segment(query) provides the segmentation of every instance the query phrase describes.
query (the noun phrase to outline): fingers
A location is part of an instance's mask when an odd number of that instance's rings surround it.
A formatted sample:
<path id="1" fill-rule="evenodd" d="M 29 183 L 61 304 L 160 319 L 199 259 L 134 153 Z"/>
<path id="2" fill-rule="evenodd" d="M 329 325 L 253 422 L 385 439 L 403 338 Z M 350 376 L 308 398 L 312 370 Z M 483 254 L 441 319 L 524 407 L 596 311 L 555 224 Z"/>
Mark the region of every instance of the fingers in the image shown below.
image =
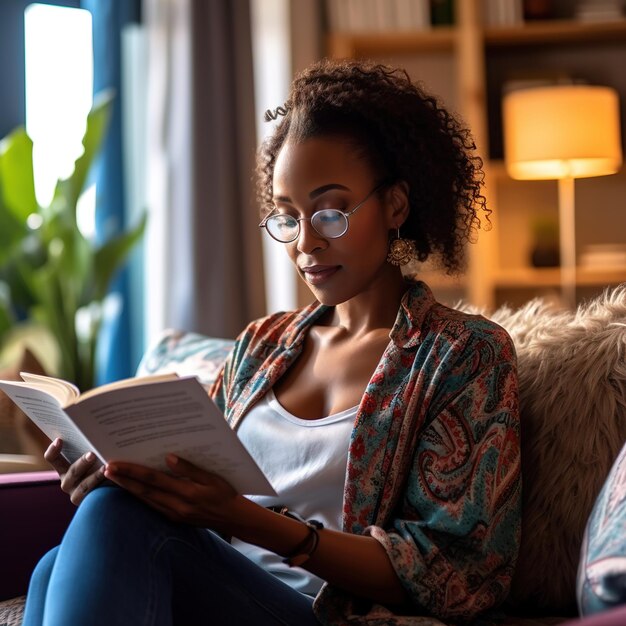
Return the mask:
<path id="1" fill-rule="evenodd" d="M 216 497 L 221 499 L 234 496 L 236 492 L 231 485 L 217 475 L 205 471 L 185 460 L 171 454 L 166 457 L 166 463 L 174 475 L 130 463 L 119 462 L 109 463 L 105 473 L 106 477 L 139 495 L 146 495 L 156 490 L 173 493 L 178 498 L 193 501 L 198 497 L 198 487 L 205 487 L 205 493 L 210 493 Z"/>
<path id="2" fill-rule="evenodd" d="M 65 474 L 70 466 L 69 462 L 61 454 L 63 444 L 61 439 L 57 438 L 49 445 L 44 454 L 44 458 L 61 477 Z"/>
<path id="3" fill-rule="evenodd" d="M 155 491 L 174 492 L 181 495 L 187 485 L 178 478 L 169 475 L 164 472 L 147 468 L 136 464 L 119 462 L 108 463 L 105 468 L 105 477 L 111 480 L 120 486 L 126 488 L 130 491 L 139 496 L 145 496 Z"/>
<path id="4" fill-rule="evenodd" d="M 193 488 L 192 483 L 168 475 L 162 472 L 131 464 L 123 463 L 115 463 L 106 465 L 105 477 L 109 479 L 170 519 L 183 522 L 188 505 L 188 501 L 193 499 L 192 493 L 182 493 Z"/>
<path id="5" fill-rule="evenodd" d="M 96 464 L 96 455 L 90 451 L 71 465 L 62 455 L 63 441 L 57 437 L 50 445 L 44 453 L 44 459 L 50 463 L 61 479 L 61 489 L 70 495 L 71 502 L 76 505 L 80 504 L 86 495 L 105 480 L 104 469 Z"/>
<path id="6" fill-rule="evenodd" d="M 207 527 L 222 522 L 221 515 L 224 503 L 236 497 L 236 491 L 223 479 L 200 469 L 188 462 L 170 455 L 167 459 L 167 463 L 177 474 L 173 476 L 167 473 L 129 463 L 117 462 L 106 464 L 105 476 L 172 520 Z"/>
<path id="7" fill-rule="evenodd" d="M 234 489 L 225 481 L 215 474 L 206 471 L 201 469 L 192 463 L 170 453 L 166 458 L 166 462 L 171 471 L 177 476 L 189 479 L 197 483 L 204 485 L 209 485 L 214 486 L 216 481 L 223 482 L 226 487 L 234 492 Z"/>
<path id="8" fill-rule="evenodd" d="M 89 472 L 90 469 L 94 466 L 96 458 L 93 452 L 88 452 L 82 456 L 72 464 L 68 468 L 64 475 L 62 476 L 61 487 L 66 493 L 71 493 L 76 487 L 85 477 Z"/>
<path id="9" fill-rule="evenodd" d="M 70 500 L 76 505 L 80 504 L 87 494 L 103 482 L 105 478 L 104 471 L 102 466 L 98 466 L 96 462 L 97 458 L 93 452 L 88 452 L 68 467 L 68 469 L 62 477 L 61 484 L 61 489 L 70 495 Z"/>
<path id="10" fill-rule="evenodd" d="M 70 496 L 71 502 L 77 506 L 78 506 L 89 493 L 104 482 L 106 481 L 104 474 L 104 466 L 99 466 L 93 473 L 89 474 L 86 478 L 76 485 Z"/>

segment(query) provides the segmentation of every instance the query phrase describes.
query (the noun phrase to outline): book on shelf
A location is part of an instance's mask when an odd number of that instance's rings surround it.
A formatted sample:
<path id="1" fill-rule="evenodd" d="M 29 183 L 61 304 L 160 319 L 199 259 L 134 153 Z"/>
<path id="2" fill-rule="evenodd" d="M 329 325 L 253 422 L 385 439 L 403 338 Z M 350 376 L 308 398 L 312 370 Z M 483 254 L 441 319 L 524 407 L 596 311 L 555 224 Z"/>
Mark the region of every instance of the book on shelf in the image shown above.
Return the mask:
<path id="1" fill-rule="evenodd" d="M 581 252 L 578 266 L 591 269 L 613 269 L 626 268 L 626 244 L 595 244 L 585 246 Z"/>
<path id="2" fill-rule="evenodd" d="M 579 0 L 576 6 L 575 13 L 575 18 L 581 21 L 592 22 L 606 22 L 624 20 L 624 13 L 623 2 L 620 0 Z"/>
<path id="3" fill-rule="evenodd" d="M 404 31 L 423 30 L 431 27 L 431 17 L 430 0 L 326 0 L 326 14 L 330 32 L 351 34 L 368 33 L 386 33 Z"/>
<path id="4" fill-rule="evenodd" d="M 521 70 L 511 74 L 502 82 L 501 91 L 503 96 L 514 91 L 525 89 L 544 87 L 550 87 L 560 85 L 579 85 L 588 84 L 587 80 L 583 78 L 575 76 L 563 71 L 555 71 L 529 68 L 528 70 Z"/>
<path id="5" fill-rule="evenodd" d="M 101 463 L 113 461 L 128 461 L 163 471 L 169 471 L 165 462 L 166 455 L 171 453 L 227 480 L 240 494 L 276 495 L 272 486 L 197 378 L 192 376 L 182 377 L 172 374 L 132 378 L 102 386 L 81 394 L 73 384 L 57 378 L 21 372 L 22 381 L 0 381 L 0 387 L 52 441 L 58 437 L 63 440 L 62 453 L 70 463 L 89 451 L 93 451 Z"/>
<path id="6" fill-rule="evenodd" d="M 431 19 L 430 2 L 426 0 L 417 1 L 413 0 L 395 0 L 396 30 L 401 31 L 422 30 L 429 29 L 431 25 Z"/>
<path id="7" fill-rule="evenodd" d="M 329 31 L 335 33 L 344 33 L 349 32 L 349 21 L 347 0 L 326 0 L 326 19 Z"/>
<path id="8" fill-rule="evenodd" d="M 488 26 L 515 26 L 524 24 L 523 5 L 523 0 L 483 0 L 483 13 L 484 23 Z"/>

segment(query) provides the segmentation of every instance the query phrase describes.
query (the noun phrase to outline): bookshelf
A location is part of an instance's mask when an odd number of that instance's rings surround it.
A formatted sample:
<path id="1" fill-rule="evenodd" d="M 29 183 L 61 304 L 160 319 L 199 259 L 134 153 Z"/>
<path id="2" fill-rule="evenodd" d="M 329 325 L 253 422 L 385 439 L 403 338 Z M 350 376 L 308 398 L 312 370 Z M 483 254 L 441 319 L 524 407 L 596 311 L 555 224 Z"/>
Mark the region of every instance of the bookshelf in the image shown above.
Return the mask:
<path id="1" fill-rule="evenodd" d="M 544 21 L 531 21 L 517 25 L 493 26 L 484 24 L 482 0 L 456 1 L 454 25 L 400 31 L 354 32 L 327 32 L 325 53 L 334 58 L 369 58 L 405 67 L 414 80 L 420 80 L 452 110 L 457 112 L 471 128 L 480 154 L 485 162 L 485 194 L 492 213 L 492 229 L 479 231 L 478 243 L 468 247 L 468 269 L 461 281 L 427 271 L 424 276 L 442 300 L 452 303 L 462 297 L 480 307 L 492 308 L 506 302 L 523 301 L 537 295 L 558 294 L 560 271 L 558 267 L 533 267 L 529 261 L 533 220 L 557 217 L 557 181 L 514 181 L 507 175 L 503 162 L 500 100 L 504 83 L 526 77 L 563 75 L 615 87 L 620 95 L 623 142 L 626 135 L 626 74 L 623 70 L 623 60 L 626 56 L 626 19 L 600 23 L 579 21 L 566 14 Z M 576 180 L 577 248 L 581 253 L 588 246 L 603 244 L 626 245 L 626 170 L 623 166 L 621 172 L 613 176 Z M 626 263 L 606 267 L 577 267 L 577 294 L 580 299 L 602 291 L 605 287 L 626 281 Z"/>

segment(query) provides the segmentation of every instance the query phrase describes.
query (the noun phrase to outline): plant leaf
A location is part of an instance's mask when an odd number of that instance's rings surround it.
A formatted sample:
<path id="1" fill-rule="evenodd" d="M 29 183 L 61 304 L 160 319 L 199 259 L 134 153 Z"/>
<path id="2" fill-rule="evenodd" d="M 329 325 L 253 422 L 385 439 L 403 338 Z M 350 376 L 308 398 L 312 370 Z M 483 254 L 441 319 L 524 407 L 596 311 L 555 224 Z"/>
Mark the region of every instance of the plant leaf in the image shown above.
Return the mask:
<path id="1" fill-rule="evenodd" d="M 34 195 L 34 184 L 32 174 L 32 142 L 23 129 L 17 129 L 0 142 L 0 273 L 10 257 L 15 253 L 21 242 L 28 234 L 27 219 L 31 212 L 38 209 Z"/>
<path id="2" fill-rule="evenodd" d="M 111 239 L 100 247 L 96 252 L 93 266 L 94 278 L 92 287 L 93 291 L 90 295 L 91 299 L 101 300 L 105 297 L 110 283 L 115 273 L 121 266 L 124 262 L 132 249 L 142 236 L 145 230 L 147 219 L 145 212 L 140 221 L 136 227 Z"/>
<path id="3" fill-rule="evenodd" d="M 28 232 L 26 224 L 18 220 L 13 214 L 4 204 L 0 196 L 0 273 L 7 260 L 11 257 L 22 240 L 27 236 Z"/>
<path id="4" fill-rule="evenodd" d="M 7 287 L 4 283 L 0 282 L 0 347 L 3 343 L 8 333 L 15 323 L 14 317 L 12 313 L 10 302 L 10 295 Z"/>
<path id="5" fill-rule="evenodd" d="M 33 143 L 23 127 L 18 127 L 0 142 L 0 187 L 4 205 L 20 222 L 25 224 L 28 216 L 38 210 L 38 205 L 35 194 L 33 167 Z"/>
<path id="6" fill-rule="evenodd" d="M 81 366 L 77 356 L 77 349 L 74 325 L 74 313 L 63 297 L 63 281 L 56 268 L 49 262 L 38 270 L 32 273 L 32 280 L 36 287 L 39 298 L 38 302 L 30 309 L 32 317 L 50 331 L 55 338 L 59 349 L 60 361 L 60 370 L 59 375 L 67 380 L 74 381 L 76 377 L 76 370 Z"/>

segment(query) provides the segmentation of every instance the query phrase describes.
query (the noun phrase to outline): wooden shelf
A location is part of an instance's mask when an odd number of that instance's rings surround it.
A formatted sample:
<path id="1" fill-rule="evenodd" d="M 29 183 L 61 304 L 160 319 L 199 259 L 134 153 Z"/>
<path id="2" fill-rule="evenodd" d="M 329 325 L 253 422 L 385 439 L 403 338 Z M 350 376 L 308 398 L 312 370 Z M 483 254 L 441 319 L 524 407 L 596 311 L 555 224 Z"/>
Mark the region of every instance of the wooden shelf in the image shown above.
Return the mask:
<path id="1" fill-rule="evenodd" d="M 489 47 L 500 47 L 537 44 L 594 43 L 615 40 L 626 40 L 626 19 L 621 21 L 603 22 L 584 22 L 572 20 L 553 20 L 527 23 L 518 26 L 502 27 L 486 27 L 483 31 L 485 44 Z M 329 33 L 327 43 L 331 57 L 340 58 L 390 54 L 398 55 L 413 54 L 418 52 L 453 51 L 457 41 L 457 29 L 453 27 L 436 27 L 429 30 L 415 31 L 349 33 Z"/>
<path id="2" fill-rule="evenodd" d="M 601 42 L 609 40 L 626 40 L 626 20 L 607 22 L 586 22 L 570 20 L 551 20 L 538 22 L 529 22 L 523 25 L 508 27 L 487 27 L 484 32 L 485 43 L 489 46 L 502 46 L 542 44 L 585 43 Z"/>
<path id="3" fill-rule="evenodd" d="M 423 52 L 450 51 L 454 48 L 457 36 L 456 30 L 452 27 L 438 27 L 430 30 L 418 31 L 375 33 L 329 33 L 327 44 L 330 55 L 335 58 L 345 58 L 394 54 L 401 55 Z"/>
<path id="4" fill-rule="evenodd" d="M 559 286 L 561 271 L 557 268 L 532 268 L 499 269 L 496 273 L 494 279 L 494 286 L 501 288 L 515 288 L 526 287 L 530 288 Z M 576 285 L 581 286 L 603 286 L 616 285 L 626 281 L 626 266 L 613 268 L 598 268 L 578 267 L 576 273 Z"/>

